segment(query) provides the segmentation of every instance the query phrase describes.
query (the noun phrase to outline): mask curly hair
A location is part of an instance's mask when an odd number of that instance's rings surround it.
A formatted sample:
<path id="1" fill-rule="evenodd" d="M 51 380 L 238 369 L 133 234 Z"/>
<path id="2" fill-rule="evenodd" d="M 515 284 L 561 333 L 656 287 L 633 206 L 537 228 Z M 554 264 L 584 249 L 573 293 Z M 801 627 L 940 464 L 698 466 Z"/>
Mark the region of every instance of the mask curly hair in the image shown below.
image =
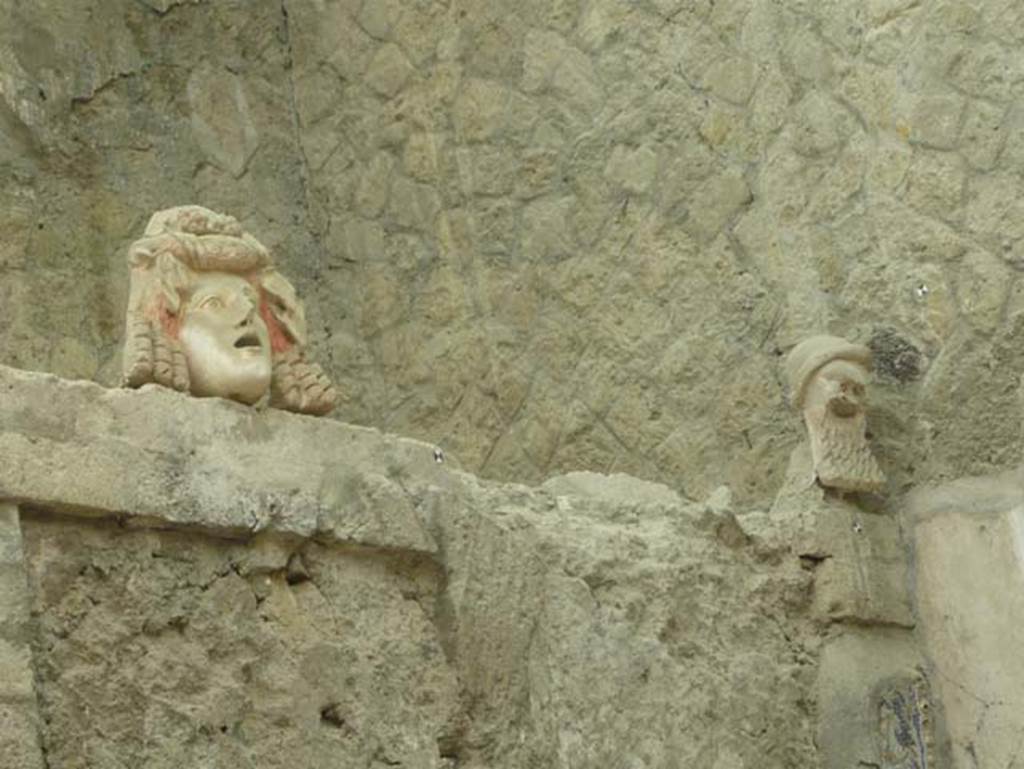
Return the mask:
<path id="1" fill-rule="evenodd" d="M 188 364 L 178 337 L 184 300 L 200 272 L 217 271 L 238 274 L 259 289 L 259 312 L 268 329 L 271 343 L 272 372 L 269 397 L 270 406 L 307 414 L 325 414 L 333 408 L 338 394 L 320 367 L 306 359 L 304 350 L 307 341 L 304 311 L 291 284 L 273 267 L 268 250 L 242 229 L 236 219 L 198 206 L 183 206 L 158 212 L 151 218 L 143 237 L 128 248 L 131 279 L 124 358 L 124 385 L 134 388 L 152 382 L 187 393 L 190 386 Z"/>

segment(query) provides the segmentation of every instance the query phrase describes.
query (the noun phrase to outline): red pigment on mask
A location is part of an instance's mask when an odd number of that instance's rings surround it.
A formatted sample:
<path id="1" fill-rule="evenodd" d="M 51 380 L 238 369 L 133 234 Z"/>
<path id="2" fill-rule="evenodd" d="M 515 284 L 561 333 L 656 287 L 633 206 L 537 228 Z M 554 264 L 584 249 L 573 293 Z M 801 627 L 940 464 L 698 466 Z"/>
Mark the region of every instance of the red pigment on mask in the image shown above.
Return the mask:
<path id="1" fill-rule="evenodd" d="M 259 311 L 260 315 L 263 319 L 268 330 L 272 351 L 275 353 L 281 353 L 287 350 L 292 346 L 292 342 L 271 310 L 270 304 L 264 291 L 261 288 Z"/>
<path id="2" fill-rule="evenodd" d="M 158 298 L 155 309 L 156 313 L 156 320 L 161 326 L 166 336 L 173 340 L 177 340 L 179 336 L 180 326 L 180 317 L 167 310 L 165 298 L 162 296 Z"/>

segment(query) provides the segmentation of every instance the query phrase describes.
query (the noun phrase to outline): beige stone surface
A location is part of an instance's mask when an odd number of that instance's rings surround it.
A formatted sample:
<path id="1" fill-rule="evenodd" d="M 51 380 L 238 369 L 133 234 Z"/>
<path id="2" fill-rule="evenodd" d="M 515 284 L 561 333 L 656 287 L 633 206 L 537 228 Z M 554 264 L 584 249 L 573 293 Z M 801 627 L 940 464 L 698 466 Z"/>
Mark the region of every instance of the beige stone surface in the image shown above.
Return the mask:
<path id="1" fill-rule="evenodd" d="M 41 750 L 38 737 L 38 719 L 34 707 L 30 710 L 23 707 L 0 701 L 0 754 L 11 766 L 28 769 L 45 769 L 44 756 Z"/>
<path id="2" fill-rule="evenodd" d="M 798 559 L 765 551 L 739 527 L 728 488 L 701 502 L 687 501 L 665 486 L 619 474 L 571 474 L 539 488 L 482 481 L 436 460 L 432 446 L 326 420 L 272 411 L 259 413 L 228 400 L 191 398 L 165 389 L 117 390 L 0 368 L 0 496 L 21 500 L 31 651 L 0 642 L 0 668 L 21 697 L 35 685 L 42 746 L 49 769 L 120 765 L 237 767 L 322 766 L 474 768 L 727 766 L 775 769 L 818 766 L 814 688 L 823 629 L 811 614 L 811 576 Z M 250 530 L 250 513 L 275 510 Z"/>
<path id="3" fill-rule="evenodd" d="M 32 636 L 30 619 L 31 603 L 23 546 L 19 508 L 11 502 L 0 499 L 0 757 L 6 766 L 19 769 L 45 769 L 44 758 L 39 739 L 40 729 L 30 642 Z"/>
<path id="4" fill-rule="evenodd" d="M 1021 760 L 1024 737 L 1024 667 L 1019 653 L 1024 625 L 1024 510 L 1021 500 L 1024 489 L 1019 471 L 918 490 L 910 499 L 907 508 L 915 543 L 915 592 L 924 646 L 936 674 L 935 687 L 940 697 L 952 746 L 954 767 L 1012 766 Z"/>
<path id="5" fill-rule="evenodd" d="M 623 502 L 642 504 L 678 505 L 683 501 L 679 494 L 667 486 L 639 479 L 623 474 L 606 475 L 599 473 L 579 471 L 549 478 L 540 487 L 557 497 L 573 496 L 578 497 L 594 497 L 605 500 L 616 499 Z"/>
<path id="6" fill-rule="evenodd" d="M 815 612 L 832 619 L 866 623 L 912 627 L 914 622 L 908 585 L 907 553 L 897 520 L 892 515 L 866 514 L 844 505 L 823 505 L 820 511 L 823 519 L 816 530 L 828 554 L 816 570 L 814 593 Z"/>
<path id="7" fill-rule="evenodd" d="M 740 502 L 770 503 L 800 429 L 785 416 L 779 374 L 780 356 L 807 334 L 832 332 L 872 346 L 881 377 L 870 422 L 880 463 L 895 484 L 989 472 L 1020 460 L 1017 380 L 1024 364 L 1018 337 L 1024 147 L 1018 130 L 1022 59 L 1015 31 L 1020 12 L 1005 0 L 923 3 L 756 2 L 371 2 L 304 0 L 233 2 L 1 0 L 0 50 L 0 346 L 9 365 L 115 383 L 128 285 L 121 268 L 124 251 L 152 211 L 187 200 L 232 213 L 269 248 L 308 305 L 311 351 L 340 387 L 339 419 L 438 442 L 483 476 L 532 482 L 573 470 L 621 472 L 661 482 L 698 499 L 728 483 Z"/>
<path id="8" fill-rule="evenodd" d="M 129 524 L 191 525 L 235 536 L 250 536 L 263 531 L 371 546 L 432 552 L 436 545 L 402 487 L 403 479 L 421 473 L 430 479 L 446 473 L 451 464 L 437 465 L 432 447 L 413 440 L 386 439 L 377 431 L 309 417 L 291 419 L 285 412 L 269 409 L 260 411 L 222 399 L 195 399 L 164 387 L 107 390 L 89 382 L 71 382 L 0 366 L 0 498 L 28 501 L 50 508 L 125 518 Z"/>
<path id="9" fill-rule="evenodd" d="M 908 569 L 910 550 L 895 512 L 877 498 L 841 495 L 821 487 L 814 479 L 810 447 L 806 441 L 793 451 L 785 482 L 766 518 L 756 514 L 739 516 L 739 526 L 767 549 L 789 551 L 813 570 L 813 614 L 822 619 L 859 625 L 878 625 L 911 628 L 915 625 Z"/>
<path id="10" fill-rule="evenodd" d="M 294 548 L 260 540 L 247 546 L 184 533 L 124 530 L 112 520 L 92 523 L 40 514 L 25 514 L 25 541 L 36 623 L 33 647 L 47 764 L 54 769 L 126 766 L 169 767 L 375 767 L 400 765 L 433 769 L 450 766 L 441 756 L 458 730 L 458 683 L 431 620 L 440 572 L 429 564 L 409 558 L 369 558 L 310 543 Z M 293 558 L 302 559 L 302 578 L 287 568 Z"/>
<path id="11" fill-rule="evenodd" d="M 448 493 L 430 502 L 448 579 L 445 597 L 453 655 L 470 709 L 465 741 L 470 749 L 461 759 L 470 767 L 725 767 L 784 767 L 820 765 L 813 738 L 815 715 L 812 700 L 820 637 L 808 620 L 809 577 L 795 558 L 772 565 L 736 531 L 731 514 L 716 504 L 684 504 L 622 496 L 622 478 L 591 478 L 585 494 L 550 496 L 523 488 L 481 486 L 484 514 L 462 506 Z"/>

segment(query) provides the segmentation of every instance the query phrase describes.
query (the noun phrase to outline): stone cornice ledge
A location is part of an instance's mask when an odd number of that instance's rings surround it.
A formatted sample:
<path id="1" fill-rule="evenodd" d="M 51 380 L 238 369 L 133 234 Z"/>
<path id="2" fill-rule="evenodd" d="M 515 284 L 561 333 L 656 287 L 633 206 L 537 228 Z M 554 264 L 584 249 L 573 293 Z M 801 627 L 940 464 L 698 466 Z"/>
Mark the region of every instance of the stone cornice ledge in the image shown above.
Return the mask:
<path id="1" fill-rule="evenodd" d="M 192 527 L 227 536 L 245 536 L 267 532 L 370 547 L 436 553 L 435 544 L 404 486 L 405 479 L 433 484 L 451 473 L 449 466 L 435 463 L 432 445 L 330 420 L 251 408 L 219 399 L 196 399 L 155 385 L 136 390 L 106 389 L 98 385 L 0 366 L 0 498 L 66 513 L 120 517 L 129 525 Z"/>

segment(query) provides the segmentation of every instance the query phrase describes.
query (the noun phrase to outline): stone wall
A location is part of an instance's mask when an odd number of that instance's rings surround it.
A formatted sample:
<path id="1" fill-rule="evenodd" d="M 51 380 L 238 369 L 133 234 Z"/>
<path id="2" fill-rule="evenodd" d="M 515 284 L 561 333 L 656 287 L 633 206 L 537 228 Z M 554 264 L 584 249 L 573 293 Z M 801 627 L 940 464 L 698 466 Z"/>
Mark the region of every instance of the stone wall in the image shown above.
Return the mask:
<path id="1" fill-rule="evenodd" d="M 458 728 L 458 684 L 431 620 L 438 573 L 406 560 L 365 556 L 311 544 L 301 548 L 262 538 L 246 544 L 175 532 L 126 530 L 113 521 L 87 522 L 24 509 L 22 519 L 34 622 L 33 657 L 46 767 L 296 767 L 440 766 Z"/>
<path id="2" fill-rule="evenodd" d="M 235 214 L 270 247 L 309 303 L 314 351 L 341 384 L 340 419 L 408 434 L 442 445 L 483 476 L 533 482 L 568 469 L 619 471 L 664 482 L 696 499 L 727 482 L 741 501 L 765 504 L 778 488 L 799 424 L 785 412 L 778 357 L 804 334 L 829 330 L 872 344 L 881 377 L 872 426 L 895 491 L 914 481 L 987 472 L 1019 460 L 1022 287 L 1022 113 L 1021 7 L 1010 0 L 947 1 L 529 0 L 522 2 L 347 0 L 81 0 L 76 3 L 0 1 L 0 229 L 0 348 L 9 364 L 114 384 L 126 291 L 125 248 L 157 208 L 192 201 Z"/>
<path id="3" fill-rule="evenodd" d="M 871 760 L 879 756 L 876 682 L 914 665 L 903 631 L 854 607 L 844 620 L 832 622 L 814 607 L 816 573 L 771 515 L 736 511 L 724 488 L 702 503 L 688 503 L 666 486 L 625 476 L 578 473 L 553 478 L 540 488 L 481 481 L 435 458 L 432 446 L 341 423 L 190 398 L 152 385 L 137 393 L 0 367 L 0 498 L 5 499 L 0 603 L 0 764 L 18 769 L 134 766 L 502 768 L 538 767 L 739 768 L 841 767 L 819 748 Z M 887 665 L 819 665 L 850 634 L 891 660 Z M 855 719 L 822 719 L 844 706 Z"/>
<path id="4" fill-rule="evenodd" d="M 35 692 L 31 643 L 33 631 L 30 621 L 30 597 L 18 508 L 10 502 L 0 502 L 0 682 L 0 755 L 7 765 L 21 769 L 43 769 L 40 722 Z"/>

